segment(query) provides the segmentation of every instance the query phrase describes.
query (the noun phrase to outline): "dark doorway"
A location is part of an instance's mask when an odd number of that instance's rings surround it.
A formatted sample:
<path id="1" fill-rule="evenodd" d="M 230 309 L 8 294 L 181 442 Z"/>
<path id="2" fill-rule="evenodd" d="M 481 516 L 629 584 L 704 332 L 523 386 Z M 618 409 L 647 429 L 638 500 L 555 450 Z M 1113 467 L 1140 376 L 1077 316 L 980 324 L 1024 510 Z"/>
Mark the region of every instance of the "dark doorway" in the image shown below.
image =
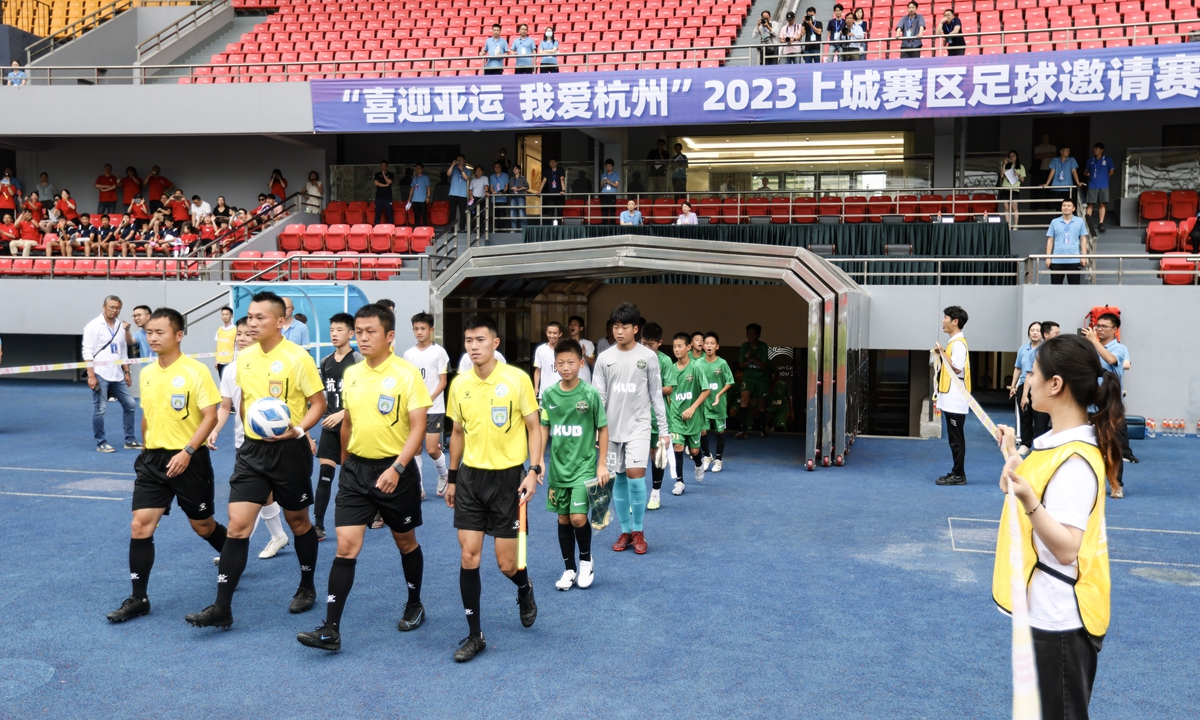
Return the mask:
<path id="1" fill-rule="evenodd" d="M 1162 129 L 1162 147 L 1177 147 L 1200 146 L 1200 124 L 1190 124 L 1186 125 L 1164 125 Z"/>
<path id="2" fill-rule="evenodd" d="M 1033 158 L 1034 147 L 1040 145 L 1042 136 L 1049 135 L 1049 143 L 1060 150 L 1064 146 L 1070 147 L 1071 155 L 1081 167 L 1086 163 L 1086 159 L 1090 154 L 1090 117 L 1083 115 L 1074 116 L 1041 116 L 1033 118 L 1031 145 L 1028 149 L 1028 157 Z M 1031 177 L 1032 184 L 1040 184 L 1045 181 L 1045 177 Z M 1026 166 L 1032 172 L 1033 168 L 1040 168 L 1040 164 L 1035 161 Z"/>
<path id="3" fill-rule="evenodd" d="M 910 391 L 909 376 L 909 352 L 902 350 L 871 350 L 869 356 L 869 375 L 867 405 L 867 434 L 899 436 L 909 436 L 909 395 Z"/>
<path id="4" fill-rule="evenodd" d="M 392 145 L 388 147 L 388 163 L 398 167 L 410 166 L 418 162 L 429 165 L 448 165 L 453 163 L 460 151 L 460 145 L 454 144 L 450 145 Z"/>

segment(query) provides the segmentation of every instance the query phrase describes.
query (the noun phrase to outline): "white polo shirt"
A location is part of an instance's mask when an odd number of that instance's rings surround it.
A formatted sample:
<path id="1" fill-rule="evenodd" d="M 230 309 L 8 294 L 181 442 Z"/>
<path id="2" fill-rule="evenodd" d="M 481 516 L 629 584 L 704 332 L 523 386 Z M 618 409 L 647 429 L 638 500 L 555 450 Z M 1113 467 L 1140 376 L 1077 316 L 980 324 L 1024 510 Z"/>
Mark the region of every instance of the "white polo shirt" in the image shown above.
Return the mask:
<path id="1" fill-rule="evenodd" d="M 94 369 L 95 376 L 110 382 L 124 381 L 124 369 L 118 361 L 128 361 L 128 352 L 123 325 L 119 318 L 110 326 L 102 314 L 89 322 L 84 329 L 82 339 L 82 354 L 85 361 L 94 361 L 98 363 Z"/>

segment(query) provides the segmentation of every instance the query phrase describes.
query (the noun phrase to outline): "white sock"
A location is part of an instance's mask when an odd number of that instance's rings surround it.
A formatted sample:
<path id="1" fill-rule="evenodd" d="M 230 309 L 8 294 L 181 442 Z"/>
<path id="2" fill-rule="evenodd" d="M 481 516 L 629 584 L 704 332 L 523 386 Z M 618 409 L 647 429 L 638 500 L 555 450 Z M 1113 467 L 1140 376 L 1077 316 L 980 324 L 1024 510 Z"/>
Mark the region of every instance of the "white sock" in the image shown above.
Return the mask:
<path id="1" fill-rule="evenodd" d="M 445 476 L 448 472 L 448 467 L 446 458 L 446 454 L 442 452 L 435 458 L 433 458 L 437 471 L 440 476 Z"/>
<path id="2" fill-rule="evenodd" d="M 423 463 L 418 455 L 416 463 L 415 462 L 417 470 L 420 484 L 423 488 Z"/>
<path id="3" fill-rule="evenodd" d="M 266 525 L 273 538 L 280 539 L 286 539 L 287 537 L 283 529 L 281 520 L 279 518 L 281 509 L 277 502 L 264 506 L 260 512 L 260 516 Z"/>
<path id="4" fill-rule="evenodd" d="M 668 465 L 668 477 L 673 478 L 677 477 L 675 461 L 675 455 L 672 449 L 668 449 L 667 455 Z"/>

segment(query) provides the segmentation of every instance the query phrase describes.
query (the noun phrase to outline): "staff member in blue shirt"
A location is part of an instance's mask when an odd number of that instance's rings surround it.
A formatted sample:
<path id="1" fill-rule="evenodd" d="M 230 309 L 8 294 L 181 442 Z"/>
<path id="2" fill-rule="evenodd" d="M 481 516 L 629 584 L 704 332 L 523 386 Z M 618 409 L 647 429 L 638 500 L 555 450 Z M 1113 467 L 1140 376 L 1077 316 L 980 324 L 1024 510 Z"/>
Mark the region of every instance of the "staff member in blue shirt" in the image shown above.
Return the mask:
<path id="1" fill-rule="evenodd" d="M 1049 187 L 1056 191 L 1051 193 L 1049 197 L 1070 197 L 1070 190 L 1081 185 L 1078 175 L 1078 165 L 1074 158 L 1070 157 L 1070 149 L 1066 145 L 1059 149 L 1059 156 L 1051 160 L 1049 174 L 1041 187 L 1045 188 Z"/>
<path id="2" fill-rule="evenodd" d="M 518 28 L 519 37 L 511 41 L 511 52 L 516 55 L 515 74 L 532 74 L 534 70 L 533 56 L 536 52 L 536 43 L 533 38 L 529 37 L 527 24 L 521 24 Z"/>
<path id="3" fill-rule="evenodd" d="M 458 222 L 461 228 L 467 228 L 467 199 L 470 176 L 469 172 L 466 168 L 465 156 L 459 153 L 454 163 L 444 172 L 450 183 L 450 188 L 448 196 L 450 213 L 450 225 Z"/>
<path id="4" fill-rule="evenodd" d="M 633 200 L 629 200 L 627 204 L 627 210 L 623 211 L 620 216 L 620 225 L 625 226 L 638 226 L 643 225 L 643 217 L 641 213 L 637 208 L 637 203 Z"/>
<path id="5" fill-rule="evenodd" d="M 1062 216 L 1052 219 L 1047 232 L 1046 254 L 1055 256 L 1066 255 L 1087 255 L 1089 242 L 1086 225 L 1082 219 L 1074 216 L 1075 202 L 1068 198 L 1061 201 Z M 1047 269 L 1059 271 L 1081 271 L 1087 264 L 1087 258 L 1069 257 L 1054 257 L 1045 259 Z M 1051 284 L 1063 284 L 1064 277 L 1069 285 L 1080 285 L 1081 274 L 1064 275 L 1060 273 L 1052 273 Z"/>
<path id="6" fill-rule="evenodd" d="M 1121 323 L 1119 316 L 1110 312 L 1098 316 L 1095 327 L 1082 329 L 1082 334 L 1095 348 L 1104 369 L 1115 374 L 1123 385 L 1123 373 L 1129 361 L 1128 348 L 1115 338 Z M 1133 462 L 1138 462 L 1130 448 L 1126 423 L 1119 423 L 1117 437 L 1121 444 L 1123 458 Z M 1116 487 L 1112 489 L 1111 497 L 1118 499 L 1123 498 L 1123 463 L 1120 463 L 1116 473 Z"/>
<path id="7" fill-rule="evenodd" d="M 559 44 L 554 38 L 554 27 L 547 27 L 544 33 L 544 39 L 540 42 L 538 51 L 541 56 L 540 63 L 540 72 L 545 73 L 559 73 L 557 54 Z"/>
<path id="8" fill-rule="evenodd" d="M 489 187 L 496 214 L 496 229 L 507 229 L 510 225 L 510 216 L 508 210 L 508 195 L 510 180 L 510 176 L 505 172 L 502 163 L 498 161 L 493 164 L 494 173 L 489 176 Z"/>
<path id="9" fill-rule="evenodd" d="M 1093 205 L 1099 205 L 1099 219 L 1098 232 L 1105 232 L 1106 205 L 1109 201 L 1109 184 L 1111 176 L 1115 173 L 1115 164 L 1105 153 L 1105 147 L 1103 143 L 1096 143 L 1093 148 L 1093 156 L 1088 160 L 1085 172 L 1087 179 L 1087 202 L 1086 215 L 1091 218 Z"/>
<path id="10" fill-rule="evenodd" d="M 1017 416 L 1020 439 L 1019 451 L 1023 456 L 1031 449 L 1034 438 L 1033 425 L 1033 412 L 1030 406 L 1029 387 L 1025 381 L 1032 371 L 1037 349 L 1041 344 L 1041 322 L 1033 322 L 1027 329 L 1028 342 L 1019 348 L 1013 372 L 1013 378 L 1009 387 L 1010 398 L 1017 397 Z"/>
<path id="11" fill-rule="evenodd" d="M 614 170 L 615 165 L 613 159 L 606 159 L 604 165 L 605 171 L 601 176 L 600 199 L 604 223 L 609 225 L 616 224 L 616 194 L 620 187 L 619 174 Z"/>
<path id="12" fill-rule="evenodd" d="M 424 174 L 423 164 L 417 163 L 414 167 L 414 174 L 410 186 L 408 202 L 413 212 L 414 226 L 418 227 L 429 225 L 428 207 L 427 203 L 430 184 L 429 177 Z"/>
<path id="13" fill-rule="evenodd" d="M 566 173 L 564 169 L 559 168 L 557 158 L 550 158 L 548 162 L 548 169 L 544 170 L 542 179 L 538 192 L 542 202 L 543 223 L 555 223 L 562 215 L 562 210 L 565 204 Z"/>
<path id="14" fill-rule="evenodd" d="M 509 52 L 508 44 L 501 36 L 501 26 L 493 23 L 492 30 L 492 37 L 488 38 L 481 53 L 489 58 L 485 64 L 484 75 L 498 75 L 503 73 L 504 63 L 504 58 Z"/>

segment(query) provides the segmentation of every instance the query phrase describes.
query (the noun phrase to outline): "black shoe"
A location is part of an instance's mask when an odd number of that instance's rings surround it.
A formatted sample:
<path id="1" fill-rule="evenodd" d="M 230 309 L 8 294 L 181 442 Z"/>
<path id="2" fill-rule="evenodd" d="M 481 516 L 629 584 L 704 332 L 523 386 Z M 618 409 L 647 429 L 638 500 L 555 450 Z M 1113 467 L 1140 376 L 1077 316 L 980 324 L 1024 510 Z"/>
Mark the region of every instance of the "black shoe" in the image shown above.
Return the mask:
<path id="1" fill-rule="evenodd" d="M 1123 457 L 1124 462 L 1129 462 L 1135 464 L 1139 463 L 1139 459 L 1132 453 Z"/>
<path id="2" fill-rule="evenodd" d="M 422 603 L 418 601 L 407 604 L 403 616 L 398 624 L 398 630 L 404 632 L 414 630 L 421 626 L 425 618 L 425 611 Z"/>
<path id="3" fill-rule="evenodd" d="M 116 611 L 109 613 L 106 617 L 111 622 L 117 623 L 126 621 L 132 618 L 149 614 L 150 610 L 150 604 L 148 598 L 137 598 L 130 595 Z"/>
<path id="4" fill-rule="evenodd" d="M 532 626 L 536 620 L 537 614 L 537 606 L 535 601 L 532 581 L 530 578 L 528 591 L 522 596 L 519 592 L 517 600 L 519 605 L 521 624 L 527 628 Z"/>
<path id="5" fill-rule="evenodd" d="M 482 634 L 478 636 L 469 636 L 460 641 L 459 647 L 454 653 L 454 660 L 460 663 L 469 661 L 486 648 L 486 643 Z"/>
<path id="6" fill-rule="evenodd" d="M 316 595 L 315 589 L 300 587 L 296 592 L 289 606 L 289 612 L 295 614 L 305 612 L 311 609 L 315 603 Z"/>
<path id="7" fill-rule="evenodd" d="M 316 530 L 317 536 L 319 541 L 323 541 L 326 537 L 326 532 L 323 526 L 314 526 Z"/>
<path id="8" fill-rule="evenodd" d="M 232 614 L 230 609 L 213 604 L 198 613 L 186 615 L 184 620 L 189 624 L 196 627 L 213 627 L 228 628 L 232 625 L 233 619 Z"/>
<path id="9" fill-rule="evenodd" d="M 311 632 L 298 633 L 296 637 L 300 643 L 308 647 L 330 651 L 339 651 L 341 646 L 340 635 L 336 625 L 324 624 Z"/>
<path id="10" fill-rule="evenodd" d="M 947 475 L 937 480 L 936 484 L 941 486 L 954 485 L 963 485 L 967 484 L 967 480 L 965 476 L 961 475 Z"/>
<path id="11" fill-rule="evenodd" d="M 1104 223 L 1099 223 L 1098 228 L 1099 232 L 1106 232 L 1106 228 Z"/>
<path id="12" fill-rule="evenodd" d="M 131 442 L 125 442 L 124 449 L 129 450 L 141 450 L 145 448 L 142 443 L 135 441 Z"/>
<path id="13" fill-rule="evenodd" d="M 735 439 L 745 439 L 747 438 L 747 434 L 748 433 L 740 431 L 734 434 Z"/>

